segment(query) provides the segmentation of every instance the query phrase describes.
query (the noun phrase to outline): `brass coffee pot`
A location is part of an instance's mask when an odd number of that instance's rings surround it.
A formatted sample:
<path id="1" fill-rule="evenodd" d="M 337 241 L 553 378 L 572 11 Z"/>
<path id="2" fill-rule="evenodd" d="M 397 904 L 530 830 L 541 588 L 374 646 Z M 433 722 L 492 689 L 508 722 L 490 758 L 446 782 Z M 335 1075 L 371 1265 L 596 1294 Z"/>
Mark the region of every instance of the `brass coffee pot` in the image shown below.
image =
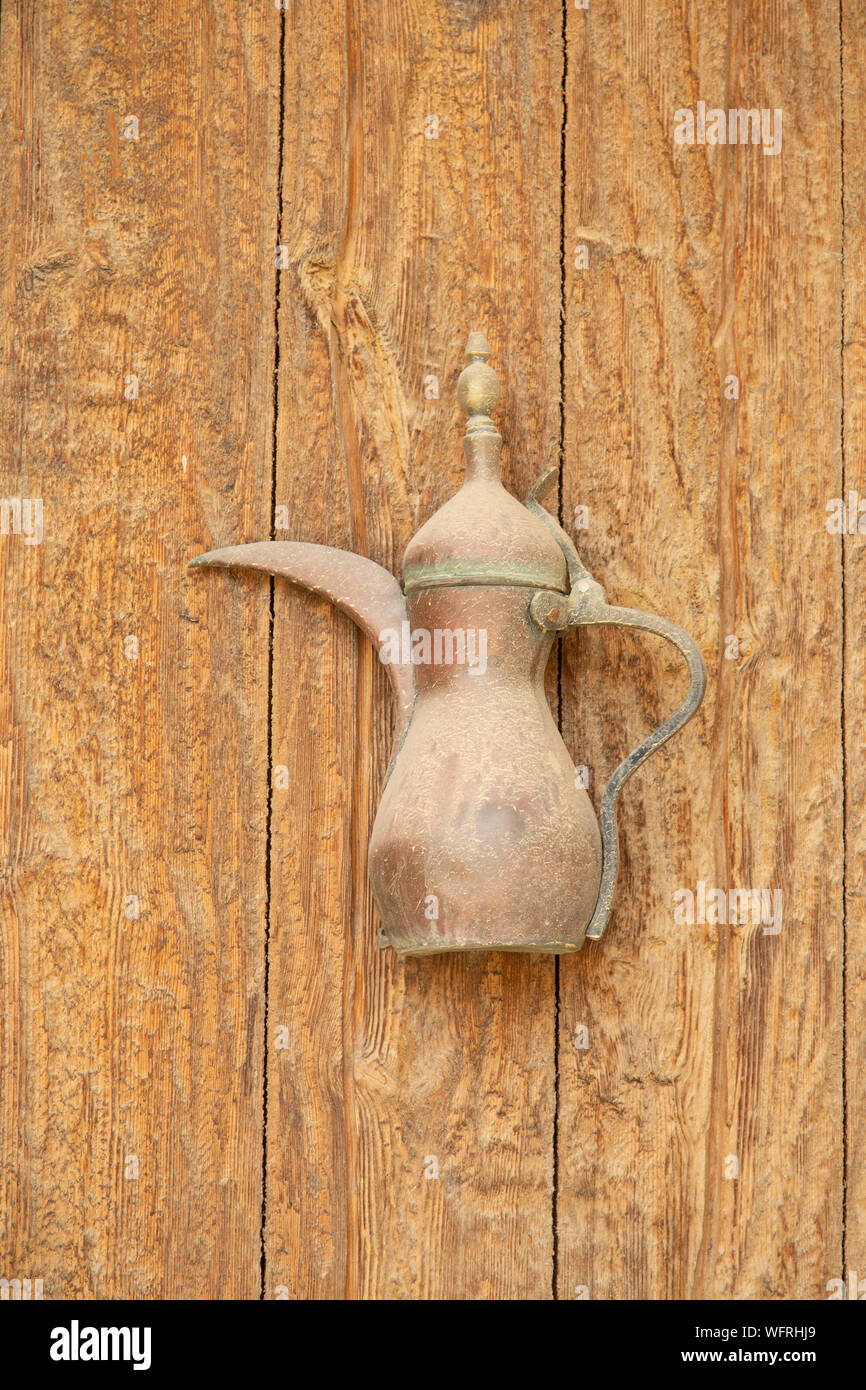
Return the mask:
<path id="1" fill-rule="evenodd" d="M 483 334 L 471 333 L 457 397 L 469 418 L 464 439 L 466 474 L 462 488 L 418 530 L 405 551 L 402 584 L 370 559 L 336 548 L 296 542 L 259 542 L 211 551 L 192 560 L 192 566 L 245 568 L 275 574 L 327 597 L 370 637 L 387 667 L 396 703 L 394 748 L 369 846 L 370 883 L 388 941 L 404 956 L 476 949 L 569 954 L 602 934 L 611 908 L 618 867 L 616 800 L 628 776 L 696 713 L 707 679 L 699 649 L 683 630 L 665 618 L 607 604 L 603 589 L 585 569 L 570 538 L 539 501 L 556 480 L 556 469 L 543 474 L 524 507 L 501 486 L 498 461 L 502 440 L 490 416 L 499 401 L 499 384 Z M 544 690 L 544 671 L 555 635 L 575 626 L 617 623 L 661 635 L 678 648 L 689 667 L 690 689 L 681 706 L 616 768 L 600 799 L 600 827 L 551 714 Z"/>

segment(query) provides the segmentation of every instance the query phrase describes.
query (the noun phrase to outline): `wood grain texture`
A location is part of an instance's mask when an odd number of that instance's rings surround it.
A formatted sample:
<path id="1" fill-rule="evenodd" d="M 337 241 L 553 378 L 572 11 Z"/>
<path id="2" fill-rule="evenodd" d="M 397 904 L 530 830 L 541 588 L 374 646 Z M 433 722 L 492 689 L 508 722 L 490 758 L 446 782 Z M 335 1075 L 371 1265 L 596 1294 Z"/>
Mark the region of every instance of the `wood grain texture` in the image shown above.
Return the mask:
<path id="1" fill-rule="evenodd" d="M 621 817 L 623 862 L 615 909 L 601 948 L 562 965 L 558 1228 L 561 1298 L 820 1298 L 840 1259 L 842 1212 L 841 592 L 839 541 L 826 535 L 824 506 L 840 484 L 840 215 L 839 38 L 835 7 L 815 2 L 787 10 L 782 28 L 773 9 L 760 3 L 714 8 L 593 2 L 588 13 L 570 12 L 567 93 L 566 518 L 578 502 L 590 508 L 583 557 L 615 601 L 660 612 L 682 623 L 701 642 L 711 678 L 701 717 L 627 787 Z M 598 791 L 606 771 L 674 706 L 685 681 L 669 653 L 615 634 L 589 635 L 570 650 L 563 684 L 566 720 L 578 762 L 591 763 Z M 783 109 L 783 144 L 775 157 L 755 147 L 675 146 L 674 111 L 711 106 Z M 782 890 L 782 931 L 766 935 L 759 924 L 677 926 L 674 893 L 701 880 L 711 887 Z M 572 269 L 577 243 L 589 247 L 588 269 Z M 729 373 L 739 378 L 739 400 L 723 395 Z M 725 659 L 730 636 L 740 638 L 740 659 Z M 573 1047 L 577 1025 L 588 1028 L 588 1048 Z"/>
<path id="2" fill-rule="evenodd" d="M 0 18 L 2 257 L 0 499 L 43 499 L 43 541 L 0 533 L 0 1278 L 43 1278 L 45 1297 L 455 1299 L 826 1297 L 828 1281 L 866 1268 L 866 985 L 863 538 L 827 530 L 827 501 L 866 492 L 864 15 L 849 1 L 795 6 L 591 0 L 589 7 L 480 0 L 294 0 L 290 7 L 5 1 Z M 273 536 L 347 546 L 398 572 L 406 542 L 463 477 L 456 381 L 468 330 L 486 330 L 502 385 L 503 479 L 519 498 L 566 445 L 561 516 L 611 600 L 671 616 L 700 641 L 711 677 L 701 716 L 627 785 L 622 798 L 620 884 L 606 937 L 573 961 L 493 955 L 408 960 L 380 948 L 366 873 L 367 843 L 390 750 L 391 692 L 367 641 L 322 600 L 259 576 L 185 571 L 200 550 Z M 675 653 L 646 637 L 593 630 L 566 639 L 561 680 L 564 735 L 597 800 L 607 771 L 674 707 L 686 683 Z M 783 110 L 782 150 L 674 145 L 674 111 L 707 105 Z M 676 922 L 675 892 L 707 886 L 782 891 L 781 929 Z"/>
<path id="3" fill-rule="evenodd" d="M 521 497 L 557 450 L 561 13 L 549 7 L 445 3 L 378 6 L 355 0 L 347 6 L 298 4 L 287 14 L 282 238 L 291 264 L 280 281 L 280 364 L 277 504 L 287 506 L 292 536 L 352 547 L 396 571 L 413 530 L 460 484 L 463 463 L 455 389 L 468 330 L 485 329 L 506 391 L 500 412 L 506 481 Z M 547 1298 L 551 1296 L 554 1017 L 553 962 L 492 955 L 400 961 L 380 948 L 366 876 L 366 846 L 389 753 L 391 713 L 384 673 L 348 624 L 305 596 L 277 590 L 275 635 L 274 762 L 289 767 L 289 793 L 274 796 L 270 956 L 266 1228 L 267 1296 L 338 1298 Z M 274 1029 L 287 1026 L 290 1046 L 276 1050 Z"/>
<path id="4" fill-rule="evenodd" d="M 844 464 L 841 487 L 831 495 L 845 501 L 847 523 L 859 529 L 843 539 L 845 595 L 845 675 L 844 698 L 846 793 L 845 1004 L 846 1074 L 846 1185 L 844 1258 L 834 1276 L 845 1280 L 849 1293 L 853 1287 L 852 1270 L 866 1295 L 866 1189 L 866 972 L 866 773 L 862 749 L 866 707 L 866 507 L 862 519 L 859 510 L 866 497 L 866 144 L 863 133 L 866 122 L 866 12 L 848 0 L 842 5 L 844 225 L 843 254 L 844 280 L 843 427 Z M 858 495 L 851 508 L 852 492 Z"/>
<path id="5" fill-rule="evenodd" d="M 188 558 L 244 528 L 267 527 L 271 429 L 277 116 L 275 18 L 265 7 L 134 5 L 113 8 L 75 0 L 67 4 L 5 3 L 2 12 L 2 494 L 43 499 L 44 540 L 29 547 L 15 534 L 0 537 L 2 592 L 2 1090 L 0 1152 L 1 1275 L 44 1279 L 44 1297 L 256 1297 L 260 1245 L 268 624 L 255 584 L 242 582 L 231 595 L 185 571 Z"/>

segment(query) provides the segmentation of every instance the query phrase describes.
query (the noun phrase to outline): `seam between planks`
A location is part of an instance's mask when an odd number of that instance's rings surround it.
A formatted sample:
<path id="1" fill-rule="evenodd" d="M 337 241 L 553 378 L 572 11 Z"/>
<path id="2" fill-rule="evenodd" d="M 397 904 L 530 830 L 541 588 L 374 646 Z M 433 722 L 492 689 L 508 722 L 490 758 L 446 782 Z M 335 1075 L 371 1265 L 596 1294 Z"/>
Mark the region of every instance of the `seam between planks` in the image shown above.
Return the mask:
<path id="1" fill-rule="evenodd" d="M 267 1255 L 266 1247 L 269 1030 L 269 985 L 272 885 L 273 743 L 275 588 L 275 579 L 271 575 L 269 585 L 268 675 L 267 710 L 267 795 L 265 841 L 265 928 L 263 996 L 262 1121 L 262 1161 L 260 1239 L 260 1300 L 266 1299 Z M 276 503 L 280 349 L 280 247 L 282 243 L 283 205 L 285 82 L 285 43 L 286 33 L 285 10 L 281 8 L 279 38 L 280 53 L 279 76 L 279 124 L 277 146 L 277 201 L 274 299 L 274 343 L 271 474 L 269 538 L 275 540 L 275 509 Z"/>
<path id="2" fill-rule="evenodd" d="M 566 321 L 566 265 L 565 258 L 566 176 L 568 39 L 568 0 L 562 0 L 561 44 L 562 48 L 560 159 L 560 235 L 559 258 L 560 281 L 559 384 L 559 475 L 557 489 L 557 514 L 559 522 L 563 526 L 563 495 L 565 465 L 565 343 Z M 557 954 L 554 959 L 553 1069 L 554 1077 L 554 1099 L 552 1145 L 552 1199 L 551 1203 L 552 1247 L 551 1288 L 553 1301 L 559 1300 L 559 1243 L 558 1238 L 559 1172 L 560 1048 L 560 958 Z M 561 639 L 557 644 L 557 723 L 561 734 L 563 723 L 563 644 Z"/>

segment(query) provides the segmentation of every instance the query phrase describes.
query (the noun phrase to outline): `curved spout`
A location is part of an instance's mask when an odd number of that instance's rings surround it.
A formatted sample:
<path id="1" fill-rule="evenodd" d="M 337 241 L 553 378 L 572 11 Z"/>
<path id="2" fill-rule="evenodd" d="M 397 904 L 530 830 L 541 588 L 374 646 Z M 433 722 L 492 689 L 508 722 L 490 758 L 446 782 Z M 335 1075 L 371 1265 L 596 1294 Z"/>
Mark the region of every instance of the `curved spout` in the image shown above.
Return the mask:
<path id="1" fill-rule="evenodd" d="M 218 567 L 250 569 L 279 576 L 325 597 L 346 614 L 369 636 L 380 655 L 386 643 L 391 650 L 402 644 L 394 643 L 392 633 L 402 633 L 402 624 L 408 621 L 407 604 L 399 583 L 388 571 L 372 560 L 338 548 L 309 543 L 268 541 L 227 547 L 202 554 L 191 561 L 189 567 Z M 389 660 L 387 668 L 396 703 L 395 744 L 399 743 L 408 726 L 415 699 L 414 669 L 412 664 Z"/>

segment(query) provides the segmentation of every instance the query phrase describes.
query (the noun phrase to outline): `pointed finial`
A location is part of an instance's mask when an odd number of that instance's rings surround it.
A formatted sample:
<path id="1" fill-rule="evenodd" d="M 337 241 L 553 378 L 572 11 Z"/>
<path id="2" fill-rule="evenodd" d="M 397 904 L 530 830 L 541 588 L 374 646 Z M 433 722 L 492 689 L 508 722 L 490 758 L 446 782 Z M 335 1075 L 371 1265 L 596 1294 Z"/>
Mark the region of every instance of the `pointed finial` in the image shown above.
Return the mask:
<path id="1" fill-rule="evenodd" d="M 458 380 L 457 392 L 459 404 L 469 418 L 466 430 L 467 435 L 482 433 L 499 434 L 490 416 L 490 412 L 496 408 L 500 397 L 499 379 L 495 371 L 487 365 L 490 349 L 485 334 L 475 331 L 470 333 L 466 346 L 465 355 L 469 364 L 462 372 Z"/>
<path id="2" fill-rule="evenodd" d="M 490 356 L 490 347 L 485 335 L 479 331 L 472 331 L 469 336 L 465 349 L 465 358 L 470 362 L 477 360 L 487 361 Z"/>

